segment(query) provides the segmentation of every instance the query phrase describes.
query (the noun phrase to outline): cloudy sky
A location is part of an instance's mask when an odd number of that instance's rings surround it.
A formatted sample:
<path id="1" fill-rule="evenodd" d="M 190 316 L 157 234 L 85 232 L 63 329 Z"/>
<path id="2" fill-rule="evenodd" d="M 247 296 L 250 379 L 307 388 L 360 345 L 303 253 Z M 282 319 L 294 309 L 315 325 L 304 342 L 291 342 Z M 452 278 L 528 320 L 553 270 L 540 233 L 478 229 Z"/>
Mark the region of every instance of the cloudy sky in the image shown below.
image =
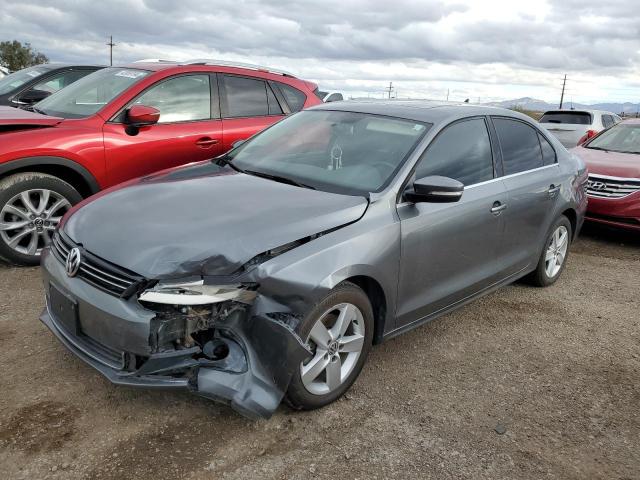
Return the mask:
<path id="1" fill-rule="evenodd" d="M 0 0 L 0 40 L 25 40 L 50 57 L 51 61 L 108 62 L 107 36 L 114 36 L 114 64 L 144 58 L 213 58 L 244 61 L 277 66 L 319 83 L 323 89 L 341 90 L 352 96 L 381 96 L 391 80 L 400 97 L 445 99 L 448 89 L 452 100 L 492 101 L 528 96 L 558 102 L 563 74 L 568 74 L 567 99 L 577 102 L 622 101 L 640 102 L 640 9 L 636 0 L 383 0 L 277 0 L 273 1 L 243 0 Z"/>

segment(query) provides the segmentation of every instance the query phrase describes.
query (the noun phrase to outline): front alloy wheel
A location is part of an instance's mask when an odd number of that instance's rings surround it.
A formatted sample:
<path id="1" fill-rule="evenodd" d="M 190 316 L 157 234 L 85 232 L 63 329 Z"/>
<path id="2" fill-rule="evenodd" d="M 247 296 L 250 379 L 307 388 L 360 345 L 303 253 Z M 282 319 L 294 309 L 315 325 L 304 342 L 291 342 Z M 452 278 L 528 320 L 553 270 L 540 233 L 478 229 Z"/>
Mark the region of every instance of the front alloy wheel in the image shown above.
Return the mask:
<path id="1" fill-rule="evenodd" d="M 299 335 L 306 340 L 312 354 L 296 368 L 285 396 L 285 401 L 293 408 L 299 410 L 308 410 L 322 407 L 336 400 L 350 388 L 360 373 L 365 362 L 372 345 L 374 330 L 373 310 L 369 298 L 362 289 L 352 283 L 345 281 L 335 287 L 327 296 L 314 306 L 303 320 L 299 328 Z"/>
<path id="2" fill-rule="evenodd" d="M 310 333 L 309 343 L 314 353 L 313 357 L 300 365 L 302 381 L 307 391 L 315 395 L 323 395 L 334 391 L 340 387 L 353 370 L 362 352 L 365 336 L 365 326 L 362 313 L 355 305 L 348 303 L 341 303 L 329 309 L 316 321 Z"/>
<path id="3" fill-rule="evenodd" d="M 53 232 L 64 214 L 71 206 L 70 202 L 59 193 L 46 189 L 30 189 L 22 192 L 12 197 L 0 210 L 0 237 L 7 246 L 16 252 L 24 255 L 35 256 L 40 255 L 42 248 L 50 242 Z"/>
<path id="4" fill-rule="evenodd" d="M 71 185 L 59 178 L 51 175 L 37 172 L 24 172 L 0 179 L 0 258 L 15 264 L 28 265 L 38 264 L 42 250 L 51 240 L 54 231 L 65 213 L 75 204 L 82 200 L 81 195 Z"/>

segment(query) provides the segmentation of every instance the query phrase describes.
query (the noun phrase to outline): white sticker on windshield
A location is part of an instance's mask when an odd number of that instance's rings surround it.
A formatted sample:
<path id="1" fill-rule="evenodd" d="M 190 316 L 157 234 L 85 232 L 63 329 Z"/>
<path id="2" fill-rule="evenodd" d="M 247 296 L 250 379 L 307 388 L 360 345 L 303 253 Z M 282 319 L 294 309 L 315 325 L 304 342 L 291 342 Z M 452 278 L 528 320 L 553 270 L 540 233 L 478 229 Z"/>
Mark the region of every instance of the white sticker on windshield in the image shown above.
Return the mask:
<path id="1" fill-rule="evenodd" d="M 413 129 L 419 132 L 423 130 L 424 130 L 425 127 L 424 126 L 419 124 L 415 124 L 413 128 L 415 128 Z"/>
<path id="2" fill-rule="evenodd" d="M 116 73 L 115 72 L 115 76 L 130 78 L 134 79 L 144 75 L 144 72 L 135 71 L 127 70 L 123 70 Z"/>

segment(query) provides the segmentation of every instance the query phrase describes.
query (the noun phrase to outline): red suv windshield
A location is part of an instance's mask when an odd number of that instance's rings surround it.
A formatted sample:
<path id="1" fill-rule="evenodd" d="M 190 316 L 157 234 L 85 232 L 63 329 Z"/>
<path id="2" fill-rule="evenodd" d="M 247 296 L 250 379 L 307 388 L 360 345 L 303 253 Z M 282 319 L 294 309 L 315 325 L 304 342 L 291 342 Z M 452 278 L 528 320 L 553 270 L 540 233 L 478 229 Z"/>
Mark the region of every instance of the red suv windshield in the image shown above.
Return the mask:
<path id="1" fill-rule="evenodd" d="M 37 104 L 36 111 L 45 114 L 65 118 L 83 118 L 94 114 L 131 86 L 146 77 L 150 72 L 142 70 L 126 68 L 106 68 L 84 77 L 68 87 L 59 91 Z"/>

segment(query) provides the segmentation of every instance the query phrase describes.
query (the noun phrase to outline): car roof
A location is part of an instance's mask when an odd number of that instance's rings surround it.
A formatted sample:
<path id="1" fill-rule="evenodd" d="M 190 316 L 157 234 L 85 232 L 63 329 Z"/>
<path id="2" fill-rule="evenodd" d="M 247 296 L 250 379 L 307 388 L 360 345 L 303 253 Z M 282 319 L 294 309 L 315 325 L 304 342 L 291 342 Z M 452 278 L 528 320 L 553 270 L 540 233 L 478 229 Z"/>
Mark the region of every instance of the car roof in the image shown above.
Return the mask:
<path id="1" fill-rule="evenodd" d="M 106 65 L 82 64 L 58 63 L 49 63 L 45 64 L 35 65 L 34 67 L 40 68 L 44 68 L 48 70 L 51 70 L 67 68 L 104 68 Z"/>
<path id="2" fill-rule="evenodd" d="M 447 121 L 474 116 L 492 115 L 497 116 L 507 116 L 535 123 L 532 118 L 518 112 L 504 108 L 463 103 L 425 100 L 390 100 L 354 100 L 334 102 L 317 105 L 306 110 L 325 110 L 344 111 L 382 115 L 435 124 Z"/>

